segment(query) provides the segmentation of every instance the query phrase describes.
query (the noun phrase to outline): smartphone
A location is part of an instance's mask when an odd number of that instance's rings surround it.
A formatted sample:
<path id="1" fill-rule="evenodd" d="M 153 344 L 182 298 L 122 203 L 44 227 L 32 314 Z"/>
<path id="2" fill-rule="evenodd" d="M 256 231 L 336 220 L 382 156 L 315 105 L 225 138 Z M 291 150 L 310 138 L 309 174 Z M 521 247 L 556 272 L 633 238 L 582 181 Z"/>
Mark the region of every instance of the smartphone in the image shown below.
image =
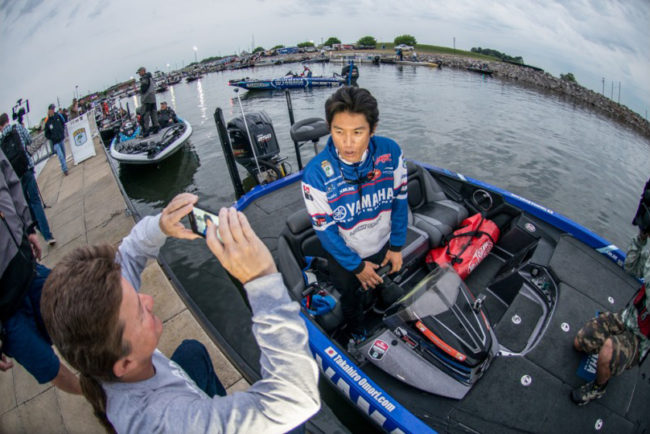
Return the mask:
<path id="1" fill-rule="evenodd" d="M 207 229 L 207 220 L 209 220 L 218 227 L 219 223 L 219 219 L 218 215 L 212 212 L 194 206 L 193 210 L 188 216 L 191 228 L 193 232 L 205 238 Z"/>

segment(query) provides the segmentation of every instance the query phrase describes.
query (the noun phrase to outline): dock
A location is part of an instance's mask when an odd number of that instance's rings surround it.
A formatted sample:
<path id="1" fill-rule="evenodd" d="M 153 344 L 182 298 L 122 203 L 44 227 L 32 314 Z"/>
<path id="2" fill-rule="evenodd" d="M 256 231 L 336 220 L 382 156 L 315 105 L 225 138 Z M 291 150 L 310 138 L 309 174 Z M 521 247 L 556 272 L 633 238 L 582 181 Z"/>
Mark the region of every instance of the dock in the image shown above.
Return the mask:
<path id="1" fill-rule="evenodd" d="M 96 134 L 93 138 L 96 155 L 75 166 L 72 160 L 69 143 L 66 139 L 66 152 L 69 175 L 64 177 L 56 156 L 49 158 L 37 179 L 46 206 L 45 210 L 51 230 L 57 241 L 56 246 L 48 246 L 41 237 L 41 245 L 43 252 L 41 263 L 52 269 L 63 256 L 79 246 L 106 243 L 118 245 L 135 224 L 111 168 L 100 137 Z M 106 433 L 93 414 L 92 408 L 83 396 L 72 395 L 61 391 L 50 384 L 40 385 L 24 368 L 14 361 L 14 367 L 6 372 L 0 372 L 0 433 Z M 218 376 L 229 394 L 246 389 L 250 386 L 211 340 L 178 295 L 177 290 L 156 261 L 150 261 L 143 273 L 141 292 L 152 295 L 154 299 L 154 313 L 163 321 L 163 332 L 158 349 L 169 357 L 183 339 L 195 339 L 203 343 L 207 348 Z"/>

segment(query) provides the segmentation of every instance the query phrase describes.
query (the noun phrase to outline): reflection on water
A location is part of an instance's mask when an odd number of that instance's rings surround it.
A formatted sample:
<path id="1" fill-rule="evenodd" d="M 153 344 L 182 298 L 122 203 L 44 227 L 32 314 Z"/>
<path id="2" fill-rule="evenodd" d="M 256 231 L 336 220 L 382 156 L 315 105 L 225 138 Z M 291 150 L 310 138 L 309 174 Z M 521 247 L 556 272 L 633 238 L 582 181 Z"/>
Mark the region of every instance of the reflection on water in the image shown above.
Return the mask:
<path id="1" fill-rule="evenodd" d="M 201 119 L 205 120 L 206 118 L 207 107 L 206 107 L 204 98 L 203 87 L 201 81 L 201 79 L 199 79 L 195 81 L 197 89 L 198 97 L 198 106 L 200 110 L 201 115 Z"/>
<path id="2" fill-rule="evenodd" d="M 168 87 L 168 91 L 170 95 L 170 101 L 169 101 L 172 108 L 175 112 L 177 110 L 176 105 L 176 98 L 174 88 L 174 86 L 173 85 Z"/>
<path id="3" fill-rule="evenodd" d="M 121 165 L 119 169 L 119 178 L 124 187 L 127 194 L 132 200 L 145 203 L 154 208 L 163 207 L 178 193 L 193 190 L 193 178 L 195 173 L 200 166 L 200 160 L 189 139 L 182 148 L 173 155 L 156 165 Z"/>

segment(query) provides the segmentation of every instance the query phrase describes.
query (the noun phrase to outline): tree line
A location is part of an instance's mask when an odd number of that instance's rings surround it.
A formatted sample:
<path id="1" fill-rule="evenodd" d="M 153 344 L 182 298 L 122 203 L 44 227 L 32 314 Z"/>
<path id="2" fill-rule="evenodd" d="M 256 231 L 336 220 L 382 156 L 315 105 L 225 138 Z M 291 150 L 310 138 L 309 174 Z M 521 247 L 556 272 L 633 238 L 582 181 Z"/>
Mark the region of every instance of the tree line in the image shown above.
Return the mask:
<path id="1" fill-rule="evenodd" d="M 511 62 L 515 63 L 524 64 L 524 59 L 520 56 L 511 56 L 501 52 L 497 50 L 486 48 L 477 47 L 473 47 L 470 51 L 476 53 L 482 54 L 495 57 L 500 59 L 503 61 Z"/>

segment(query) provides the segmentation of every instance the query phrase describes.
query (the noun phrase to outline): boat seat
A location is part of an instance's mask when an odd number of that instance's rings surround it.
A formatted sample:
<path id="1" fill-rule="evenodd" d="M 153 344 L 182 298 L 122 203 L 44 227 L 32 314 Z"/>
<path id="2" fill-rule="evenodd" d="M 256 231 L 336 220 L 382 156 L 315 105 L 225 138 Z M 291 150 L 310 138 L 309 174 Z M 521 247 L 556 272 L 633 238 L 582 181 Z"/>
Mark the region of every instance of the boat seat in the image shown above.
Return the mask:
<path id="1" fill-rule="evenodd" d="M 302 271 L 307 265 L 304 257 L 309 256 L 326 259 L 327 255 L 311 223 L 311 219 L 305 208 L 291 215 L 287 220 L 286 225 L 278 240 L 277 253 L 277 264 L 287 287 L 295 300 L 300 300 L 305 287 Z M 427 233 L 409 224 L 407 234 L 407 241 L 402 250 L 404 267 L 413 266 L 426 255 L 429 243 Z M 332 289 L 331 294 L 337 301 L 334 310 L 326 314 L 318 316 L 316 320 L 326 331 L 331 331 L 343 324 L 343 315 L 339 301 L 340 295 L 337 289 Z"/>
<path id="2" fill-rule="evenodd" d="M 287 287 L 294 300 L 300 301 L 306 288 L 302 272 L 307 265 L 304 257 L 309 256 L 326 259 L 326 254 L 312 226 L 310 217 L 305 208 L 291 215 L 287 220 L 286 225 L 278 240 L 277 253 L 277 265 Z M 334 288 L 329 294 L 336 299 L 337 303 L 332 311 L 316 317 L 318 324 L 330 333 L 343 323 L 343 314 L 339 301 L 340 293 Z"/>
<path id="3" fill-rule="evenodd" d="M 329 127 L 324 119 L 315 117 L 301 120 L 292 125 L 290 129 L 290 135 L 292 140 L 297 143 L 309 141 L 318 141 L 320 138 L 329 134 Z"/>
<path id="4" fill-rule="evenodd" d="M 431 248 L 438 247 L 442 242 L 444 237 L 452 233 L 468 215 L 468 211 L 463 205 L 448 198 L 438 183 L 428 171 L 415 163 L 407 161 L 408 187 L 408 200 L 410 212 L 409 220 L 416 227 L 427 233 Z"/>

